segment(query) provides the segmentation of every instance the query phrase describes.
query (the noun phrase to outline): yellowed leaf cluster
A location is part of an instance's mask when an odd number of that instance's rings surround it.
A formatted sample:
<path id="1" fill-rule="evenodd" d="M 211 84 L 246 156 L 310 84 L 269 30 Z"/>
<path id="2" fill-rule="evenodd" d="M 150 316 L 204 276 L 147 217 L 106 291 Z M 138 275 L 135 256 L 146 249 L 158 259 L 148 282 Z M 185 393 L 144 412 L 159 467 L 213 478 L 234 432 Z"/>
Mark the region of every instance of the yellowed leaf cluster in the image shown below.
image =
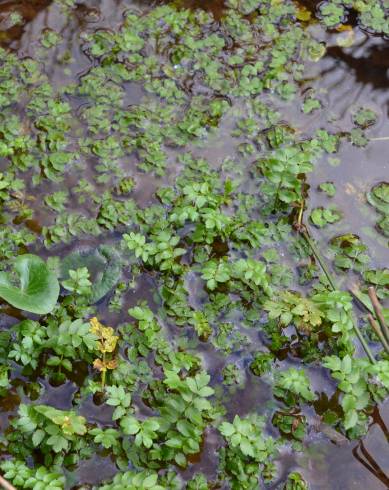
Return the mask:
<path id="1" fill-rule="evenodd" d="M 96 335 L 99 338 L 98 343 L 98 347 L 99 351 L 103 354 L 103 359 L 96 359 L 93 363 L 94 368 L 101 372 L 105 372 L 109 369 L 114 369 L 117 367 L 117 363 L 116 359 L 106 359 L 105 354 L 114 352 L 119 338 L 114 332 L 114 328 L 105 326 L 99 322 L 99 320 L 94 316 L 90 321 L 90 331 Z"/>
<path id="2" fill-rule="evenodd" d="M 99 371 L 101 372 L 105 371 L 109 369 L 115 369 L 117 366 L 117 361 L 116 359 L 108 360 L 109 361 L 99 359 L 95 359 L 93 363 L 93 367 Z"/>
<path id="3" fill-rule="evenodd" d="M 111 327 L 107 327 L 101 324 L 97 318 L 93 317 L 90 321 L 90 331 L 99 337 L 98 348 L 101 353 L 111 353 L 115 350 L 119 337 L 114 334 L 114 329 Z"/>

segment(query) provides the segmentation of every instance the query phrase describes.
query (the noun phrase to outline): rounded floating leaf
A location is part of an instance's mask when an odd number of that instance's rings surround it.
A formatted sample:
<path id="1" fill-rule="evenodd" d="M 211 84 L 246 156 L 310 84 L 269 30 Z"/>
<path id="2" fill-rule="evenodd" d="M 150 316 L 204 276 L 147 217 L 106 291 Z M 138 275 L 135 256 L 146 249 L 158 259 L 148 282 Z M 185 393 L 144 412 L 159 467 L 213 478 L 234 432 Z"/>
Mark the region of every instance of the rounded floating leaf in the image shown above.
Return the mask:
<path id="1" fill-rule="evenodd" d="M 120 279 L 122 274 L 122 265 L 120 256 L 112 247 L 101 245 L 96 248 L 89 248 L 79 249 L 73 252 L 64 258 L 61 268 L 61 277 L 68 278 L 70 269 L 76 269 L 82 267 L 86 267 L 91 275 L 92 287 L 92 294 L 89 303 L 94 304 L 106 295 L 109 291 L 113 289 Z"/>
<path id="2" fill-rule="evenodd" d="M 5 272 L 0 272 L 0 297 L 16 308 L 38 314 L 46 314 L 53 310 L 58 298 L 60 289 L 58 281 L 54 274 L 49 270 L 46 264 L 40 257 L 30 254 L 26 254 L 17 257 L 13 262 L 14 268 L 20 280 L 20 286 L 15 285 L 10 274 Z"/>

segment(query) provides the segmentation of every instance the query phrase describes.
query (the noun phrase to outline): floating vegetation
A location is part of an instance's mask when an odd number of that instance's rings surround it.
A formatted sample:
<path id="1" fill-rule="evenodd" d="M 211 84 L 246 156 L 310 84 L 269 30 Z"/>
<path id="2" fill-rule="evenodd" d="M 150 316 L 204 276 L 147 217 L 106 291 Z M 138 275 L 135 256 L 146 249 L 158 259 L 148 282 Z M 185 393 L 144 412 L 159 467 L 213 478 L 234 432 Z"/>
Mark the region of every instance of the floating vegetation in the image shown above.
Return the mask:
<path id="1" fill-rule="evenodd" d="M 389 237 L 389 183 L 383 182 L 373 187 L 371 191 L 367 195 L 367 199 L 370 204 L 375 207 L 377 211 L 381 214 L 381 218 L 377 221 L 377 226 L 380 232 L 384 234 L 387 237 Z"/>

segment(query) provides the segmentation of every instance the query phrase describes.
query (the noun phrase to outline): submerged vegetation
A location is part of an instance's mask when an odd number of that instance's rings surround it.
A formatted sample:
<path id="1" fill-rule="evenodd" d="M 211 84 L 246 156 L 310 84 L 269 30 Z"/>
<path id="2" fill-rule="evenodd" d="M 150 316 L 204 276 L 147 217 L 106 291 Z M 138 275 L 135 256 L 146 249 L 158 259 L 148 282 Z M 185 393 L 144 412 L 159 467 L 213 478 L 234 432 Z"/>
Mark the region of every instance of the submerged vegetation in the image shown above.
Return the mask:
<path id="1" fill-rule="evenodd" d="M 282 476 L 278 461 L 284 451 L 302 452 L 316 421 L 320 421 L 323 437 L 357 439 L 366 434 L 375 407 L 387 397 L 389 388 L 389 309 L 382 306 L 389 295 L 389 269 L 375 266 L 372 252 L 357 229 L 350 228 L 335 198 L 343 191 L 325 177 L 318 185 L 320 205 L 310 204 L 310 176 L 328 162 L 336 166 L 340 146 L 360 149 L 374 142 L 371 133 L 380 116 L 370 107 L 350 107 L 347 125 L 327 108 L 326 98 L 309 71 L 323 59 L 334 35 L 344 46 L 344 33 L 360 30 L 388 35 L 387 1 L 326 1 L 314 12 L 292 0 L 230 0 L 218 14 L 173 3 L 140 9 L 123 1 L 121 23 L 91 24 L 76 34 L 83 70 L 60 31 L 48 28 L 39 33 L 32 58 L 5 46 L 0 51 L 0 199 L 1 203 L 0 292 L 4 320 L 0 333 L 0 402 L 9 416 L 2 421 L 0 468 L 4 477 L 18 489 L 186 490 L 279 488 L 301 490 L 310 488 L 303 473 L 294 468 Z M 367 234 L 387 252 L 389 232 L 389 183 L 371 180 L 360 204 L 374 217 Z M 77 6 L 72 0 L 56 0 L 50 7 L 65 22 L 75 22 Z M 80 476 L 83 465 L 104 460 L 108 471 L 87 482 Z M 267 392 L 265 401 L 244 399 L 250 389 Z M 53 60 L 62 75 L 54 79 L 46 68 Z M 328 382 L 324 392 L 317 380 L 318 371 Z M 207 458 L 210 471 L 197 464 Z M 356 16 L 361 27 L 346 23 Z M 300 122 L 290 115 L 299 110 Z"/>

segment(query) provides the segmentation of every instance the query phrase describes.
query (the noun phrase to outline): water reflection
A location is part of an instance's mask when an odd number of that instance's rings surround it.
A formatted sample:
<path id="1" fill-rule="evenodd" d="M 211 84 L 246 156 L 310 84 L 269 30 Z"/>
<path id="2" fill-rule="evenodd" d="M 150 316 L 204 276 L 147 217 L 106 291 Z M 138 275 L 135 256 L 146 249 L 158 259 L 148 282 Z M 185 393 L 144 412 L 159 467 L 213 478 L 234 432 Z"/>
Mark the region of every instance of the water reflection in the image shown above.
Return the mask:
<path id="1" fill-rule="evenodd" d="M 51 2 L 50 0 L 27 0 L 19 1 L 4 1 L 0 3 L 0 27 L 1 33 L 0 40 L 0 44 L 10 46 L 15 40 L 19 40 L 24 34 L 26 26 L 28 27 L 33 23 L 41 11 L 46 11 Z M 12 14 L 16 13 L 19 16 L 15 19 L 12 19 Z"/>
<path id="2" fill-rule="evenodd" d="M 317 90 L 325 89 L 325 110 L 313 123 L 317 127 L 326 127 L 326 118 L 329 113 L 336 126 L 345 131 L 352 129 L 352 113 L 360 107 L 367 107 L 373 110 L 378 116 L 377 124 L 367 132 L 374 139 L 363 149 L 346 142 L 342 143 L 336 156 L 339 160 L 339 165 L 334 166 L 328 158 L 323 160 L 309 177 L 311 189 L 308 214 L 313 207 L 329 205 L 329 199 L 316 189 L 319 184 L 325 181 L 335 182 L 338 191 L 331 201 L 341 209 L 344 219 L 328 231 L 321 230 L 312 232 L 320 243 L 326 244 L 330 237 L 346 232 L 357 233 L 373 254 L 373 267 L 387 267 L 388 255 L 387 241 L 374 231 L 377 217 L 366 201 L 365 194 L 377 183 L 388 180 L 389 170 L 388 148 L 389 140 L 380 140 L 379 138 L 389 136 L 389 121 L 388 117 L 389 97 L 389 57 L 380 58 L 380 53 L 385 54 L 388 49 L 387 43 L 379 38 L 372 38 L 356 28 L 356 39 L 355 46 L 345 49 L 335 46 L 329 48 L 327 56 L 319 63 L 311 66 L 309 74 L 312 79 L 317 80 L 313 85 Z"/>

